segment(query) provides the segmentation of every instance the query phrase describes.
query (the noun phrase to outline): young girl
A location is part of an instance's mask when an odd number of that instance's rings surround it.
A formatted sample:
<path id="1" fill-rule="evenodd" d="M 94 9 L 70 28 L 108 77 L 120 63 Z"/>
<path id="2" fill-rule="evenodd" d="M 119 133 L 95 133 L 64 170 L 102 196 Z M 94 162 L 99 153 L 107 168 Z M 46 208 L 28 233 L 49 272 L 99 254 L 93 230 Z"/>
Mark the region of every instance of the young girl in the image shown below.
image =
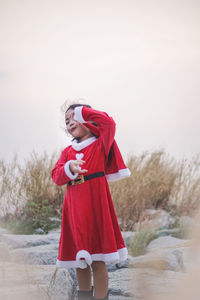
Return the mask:
<path id="1" fill-rule="evenodd" d="M 130 175 L 130 171 L 125 165 L 117 145 L 114 139 L 115 133 L 115 121 L 105 113 L 93 109 L 88 105 L 74 104 L 69 106 L 65 113 L 66 130 L 74 137 L 72 144 L 63 150 L 59 159 L 52 171 L 52 179 L 58 185 L 67 185 L 63 206 L 61 232 L 58 257 L 56 265 L 62 268 L 75 268 L 79 287 L 78 295 L 78 299 L 108 299 L 108 274 L 105 262 L 114 264 L 127 259 L 128 252 L 121 234 L 114 208 L 107 181 L 111 181 L 120 179 Z M 91 284 L 91 267 L 93 272 L 94 292 L 94 298 Z"/>

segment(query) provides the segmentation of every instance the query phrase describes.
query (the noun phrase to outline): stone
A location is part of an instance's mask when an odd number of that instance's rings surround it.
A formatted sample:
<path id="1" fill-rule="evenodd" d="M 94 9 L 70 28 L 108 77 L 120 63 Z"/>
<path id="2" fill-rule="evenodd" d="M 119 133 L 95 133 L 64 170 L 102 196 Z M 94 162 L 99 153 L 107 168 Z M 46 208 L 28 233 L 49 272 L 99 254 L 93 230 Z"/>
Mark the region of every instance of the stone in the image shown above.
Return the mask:
<path id="1" fill-rule="evenodd" d="M 188 216 L 180 216 L 178 220 L 178 224 L 181 236 L 185 238 L 189 238 L 191 234 L 194 227 L 198 225 L 194 223 L 196 222 L 195 221 L 197 222 L 197 220 L 194 220 L 194 219 Z"/>
<path id="2" fill-rule="evenodd" d="M 35 234 L 45 234 L 45 231 L 42 229 L 41 228 L 37 228 L 35 231 Z"/>
<path id="3" fill-rule="evenodd" d="M 74 269 L 59 269 L 55 281 L 52 276 L 56 268 L 55 264 L 58 252 L 60 229 L 45 235 L 17 235 L 3 234 L 1 237 L 0 250 L 2 244 L 2 253 L 5 251 L 10 253 L 10 257 L 6 257 L 2 265 L 0 261 L 0 295 L 3 295 L 3 300 L 22 300 L 28 298 L 32 300 L 41 299 L 63 300 L 74 299 L 74 293 L 77 288 L 76 274 Z M 175 238 L 168 236 L 164 236 L 156 239 L 151 242 L 147 248 L 147 254 L 136 257 L 128 256 L 128 259 L 124 262 L 113 266 L 107 265 L 109 273 L 109 280 L 110 300 L 140 300 L 146 292 L 147 300 L 150 293 L 154 295 L 161 295 L 166 294 L 175 287 L 178 280 L 184 273 L 188 256 L 190 241 Z M 123 237 L 127 245 L 136 232 L 122 232 Z M 4 262 L 9 259 L 11 262 Z M 14 245 L 14 249 L 10 248 Z"/>
<path id="4" fill-rule="evenodd" d="M 185 269 L 183 262 L 183 256 L 181 251 L 172 249 L 174 250 L 164 250 L 152 252 L 145 255 L 134 257 L 133 258 L 129 260 L 129 267 L 136 268 L 151 268 L 157 270 L 169 270 L 179 272 L 184 271 Z"/>
<path id="5" fill-rule="evenodd" d="M 59 242 L 60 235 L 59 232 L 52 232 L 52 233 L 44 235 L 36 235 L 38 234 L 30 235 L 22 235 L 6 234 L 2 234 L 1 237 L 1 241 L 6 243 L 13 248 L 26 248 L 43 245 L 50 244 L 58 244 Z"/>
<path id="6" fill-rule="evenodd" d="M 1 263 L 3 261 L 10 261 L 10 248 L 6 243 L 0 242 L 0 259 Z"/>
<path id="7" fill-rule="evenodd" d="M 178 228 L 175 228 L 171 229 L 165 229 L 157 231 L 156 234 L 157 237 L 166 236 L 170 235 L 171 236 L 178 236 L 180 232 L 180 229 Z"/>
<path id="8" fill-rule="evenodd" d="M 8 230 L 4 228 L 1 228 L 0 226 L 0 237 L 3 233 L 4 234 L 8 233 Z"/>
<path id="9" fill-rule="evenodd" d="M 155 270 L 146 268 L 144 269 L 120 269 L 116 271 L 109 274 L 109 288 L 110 292 L 109 297 L 110 300 L 128 300 L 130 299 L 135 300 L 144 299 L 143 296 L 148 296 L 145 299 L 152 299 L 149 297 L 151 293 L 156 296 L 157 295 L 163 295 L 175 290 L 177 282 L 182 278 L 183 274 L 178 272 Z"/>
<path id="10" fill-rule="evenodd" d="M 0 263 L 0 291 L 1 299 L 6 300 L 27 300 L 25 299 L 38 300 L 50 299 L 55 300 L 71 300 L 73 291 L 73 283 L 68 271 L 60 268 L 57 272 L 55 279 L 54 279 L 53 275 L 56 269 L 55 266 L 22 265 L 10 263 Z"/>
<path id="11" fill-rule="evenodd" d="M 151 241 L 146 249 L 146 254 L 141 256 L 133 257 L 129 256 L 129 261 L 128 266 L 135 268 L 148 268 L 166 270 L 170 270 L 178 272 L 185 271 L 190 264 L 191 259 L 190 256 L 190 252 L 191 240 L 185 240 L 179 239 L 169 236 L 163 236 L 165 237 L 160 237 Z"/>
<path id="12" fill-rule="evenodd" d="M 157 249 L 164 248 L 174 248 L 183 247 L 187 247 L 191 245 L 191 241 L 190 240 L 186 240 L 180 239 L 174 237 L 168 236 L 162 236 L 164 237 L 160 237 L 151 241 L 147 247 L 147 252 L 150 251 Z"/>
<path id="13" fill-rule="evenodd" d="M 176 220 L 175 218 L 171 216 L 168 212 L 163 209 L 156 209 L 158 210 L 152 209 L 145 209 L 141 217 L 141 221 L 135 224 L 134 227 L 135 230 L 150 228 L 157 230 L 158 229 L 166 229 L 170 228 L 175 224 Z"/>
<path id="14" fill-rule="evenodd" d="M 36 265 L 55 265 L 58 253 L 58 244 L 46 244 L 48 245 L 44 245 L 27 248 L 18 248 L 11 251 L 10 252 L 11 258 L 11 262 L 15 262 L 24 264 L 25 263 Z"/>

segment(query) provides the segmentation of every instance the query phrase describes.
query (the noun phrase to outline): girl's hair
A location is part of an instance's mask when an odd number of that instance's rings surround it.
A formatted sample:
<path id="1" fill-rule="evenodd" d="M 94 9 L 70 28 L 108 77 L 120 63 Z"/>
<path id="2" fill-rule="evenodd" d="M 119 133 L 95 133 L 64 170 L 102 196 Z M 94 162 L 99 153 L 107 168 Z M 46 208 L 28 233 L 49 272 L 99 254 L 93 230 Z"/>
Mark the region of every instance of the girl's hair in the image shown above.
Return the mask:
<path id="1" fill-rule="evenodd" d="M 73 109 L 73 110 L 77 107 L 84 106 L 90 108 L 91 108 L 91 106 L 86 104 L 72 104 L 66 109 L 65 114 L 68 110 Z"/>

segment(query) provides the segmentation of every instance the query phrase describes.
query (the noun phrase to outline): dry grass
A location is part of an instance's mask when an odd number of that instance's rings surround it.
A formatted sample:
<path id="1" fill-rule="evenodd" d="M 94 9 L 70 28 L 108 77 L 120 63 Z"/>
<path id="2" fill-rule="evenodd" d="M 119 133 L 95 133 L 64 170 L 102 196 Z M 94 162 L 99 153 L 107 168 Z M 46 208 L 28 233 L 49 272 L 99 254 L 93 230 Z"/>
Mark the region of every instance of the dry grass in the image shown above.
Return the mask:
<path id="1" fill-rule="evenodd" d="M 16 233 L 32 233 L 32 231 L 39 227 L 46 231 L 50 225 L 49 217 L 54 216 L 61 218 L 62 208 L 62 203 L 63 201 L 65 188 L 56 186 L 52 181 L 51 176 L 51 171 L 57 159 L 55 152 L 50 158 L 45 152 L 40 155 L 33 151 L 28 159 L 24 161 L 23 165 L 19 163 L 16 155 L 11 163 L 5 163 L 4 161 L 0 161 L 0 174 L 1 178 L 0 195 L 1 195 L 0 200 L 1 210 L 4 223 L 9 224 L 9 228 Z"/>
<path id="2" fill-rule="evenodd" d="M 146 248 L 151 241 L 156 238 L 155 230 L 152 228 L 144 228 L 146 229 L 141 229 L 137 231 L 130 241 L 130 246 L 129 244 L 128 250 L 130 254 L 131 255 L 135 257 L 140 255 L 144 255 L 146 252 Z"/>
<path id="3" fill-rule="evenodd" d="M 165 208 L 168 203 L 170 194 L 174 184 L 175 180 L 178 175 L 172 159 L 166 159 L 164 151 L 156 151 L 152 153 L 145 152 L 140 157 L 131 156 L 128 161 L 127 165 L 131 172 L 131 176 L 127 179 L 111 184 L 111 191 L 117 214 L 120 219 L 122 228 L 125 230 L 132 230 L 135 223 L 139 221 L 142 211 L 146 208 Z"/>
<path id="4" fill-rule="evenodd" d="M 6 161 L 0 160 L 0 197 L 1 215 L 5 215 L 9 212 L 14 213 L 17 207 L 20 207 L 22 200 L 18 192 L 20 184 L 20 180 L 17 173 L 17 168 L 18 164 L 17 160 L 17 156 L 15 155 L 14 159 L 9 163 L 4 162 Z"/>
<path id="5" fill-rule="evenodd" d="M 176 162 L 174 158 L 170 158 L 163 150 L 151 152 L 146 152 L 138 157 L 132 155 L 129 159 L 127 165 L 131 172 L 131 176 L 118 182 L 111 183 L 110 186 L 112 196 L 116 210 L 117 215 L 120 221 L 121 227 L 124 230 L 133 230 L 134 223 L 142 221 L 141 218 L 143 210 L 149 208 L 163 208 L 169 211 L 173 214 L 192 214 L 199 207 L 200 199 L 200 179 L 199 168 L 200 160 L 198 156 L 190 162 L 184 161 L 180 162 Z"/>
<path id="6" fill-rule="evenodd" d="M 150 153 L 146 152 L 138 156 L 132 155 L 128 160 L 127 164 L 131 172 L 131 176 L 123 180 L 109 184 L 117 215 L 119 219 L 122 230 L 132 230 L 135 223 L 141 220 L 143 210 L 147 208 L 164 208 L 173 214 L 177 215 L 191 215 L 198 209 L 200 200 L 200 176 L 199 172 L 200 160 L 200 155 L 197 156 L 190 161 L 184 160 L 179 162 L 165 154 L 164 149 Z M 30 220 L 31 224 L 35 223 L 34 227 L 39 227 L 44 226 L 49 216 L 61 216 L 62 204 L 64 196 L 65 187 L 56 186 L 53 182 L 50 175 L 53 167 L 59 155 L 55 153 L 48 157 L 47 153 L 39 154 L 32 152 L 29 158 L 25 161 L 23 165 L 20 165 L 16 156 L 11 163 L 5 163 L 2 159 L 0 162 L 0 201 L 1 211 L 7 221 L 14 220 Z"/>
<path id="7" fill-rule="evenodd" d="M 175 213 L 182 215 L 195 215 L 199 207 L 200 201 L 200 154 L 198 154 L 189 161 L 189 160 L 184 159 L 176 164 L 176 167 L 178 175 L 174 183 L 170 196 L 170 202 L 176 209 Z"/>

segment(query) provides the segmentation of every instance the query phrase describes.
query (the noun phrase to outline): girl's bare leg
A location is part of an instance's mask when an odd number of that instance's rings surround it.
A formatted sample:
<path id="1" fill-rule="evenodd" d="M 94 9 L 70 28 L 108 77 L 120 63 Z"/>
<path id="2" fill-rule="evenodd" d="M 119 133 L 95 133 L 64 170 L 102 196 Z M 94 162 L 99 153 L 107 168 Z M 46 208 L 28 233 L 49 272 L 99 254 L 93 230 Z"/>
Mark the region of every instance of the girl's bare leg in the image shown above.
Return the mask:
<path id="1" fill-rule="evenodd" d="M 90 291 L 91 289 L 91 270 L 89 265 L 88 267 L 84 269 L 78 268 L 76 268 L 76 272 L 79 288 L 80 291 Z"/>
<path id="2" fill-rule="evenodd" d="M 108 290 L 108 272 L 105 263 L 102 261 L 94 261 L 91 266 L 92 266 L 94 283 L 94 298 L 97 299 L 105 298 L 107 296 Z"/>

